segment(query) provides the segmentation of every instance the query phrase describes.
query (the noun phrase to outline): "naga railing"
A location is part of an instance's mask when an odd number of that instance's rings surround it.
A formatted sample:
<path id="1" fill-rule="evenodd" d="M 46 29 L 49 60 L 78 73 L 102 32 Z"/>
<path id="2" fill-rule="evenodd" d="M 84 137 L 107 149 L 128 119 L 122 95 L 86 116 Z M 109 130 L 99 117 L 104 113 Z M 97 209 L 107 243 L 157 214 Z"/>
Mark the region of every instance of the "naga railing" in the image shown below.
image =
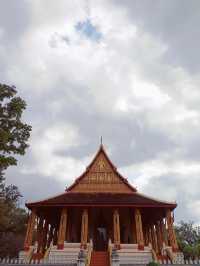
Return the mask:
<path id="1" fill-rule="evenodd" d="M 111 239 L 109 239 L 108 244 L 109 260 L 110 266 L 112 266 L 112 244 Z"/>
<path id="2" fill-rule="evenodd" d="M 152 255 L 153 261 L 157 263 L 158 261 L 158 260 L 155 250 L 153 248 L 151 243 L 149 243 L 149 247 L 151 251 Z"/>
<path id="3" fill-rule="evenodd" d="M 90 265 L 92 252 L 93 250 L 93 243 L 91 238 L 90 241 L 88 248 L 87 256 L 85 265 L 88 266 Z"/>

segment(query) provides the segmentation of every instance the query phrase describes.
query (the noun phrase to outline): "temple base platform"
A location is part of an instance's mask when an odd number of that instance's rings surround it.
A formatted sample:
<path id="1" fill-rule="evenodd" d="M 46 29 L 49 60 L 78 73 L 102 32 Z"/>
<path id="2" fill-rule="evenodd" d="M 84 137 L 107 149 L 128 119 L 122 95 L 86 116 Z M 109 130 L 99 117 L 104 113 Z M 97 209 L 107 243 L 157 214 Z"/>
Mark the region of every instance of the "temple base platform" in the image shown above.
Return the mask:
<path id="1" fill-rule="evenodd" d="M 52 246 L 50 249 L 48 258 L 48 262 L 52 264 L 55 263 L 63 264 L 61 263 L 76 265 L 77 263 L 80 250 L 80 243 L 66 243 L 65 241 L 63 249 L 58 249 L 57 246 Z"/>
<path id="2" fill-rule="evenodd" d="M 147 246 L 144 247 L 144 250 L 138 249 L 138 244 L 121 244 L 119 250 L 113 250 L 112 258 L 113 262 L 119 261 L 119 264 L 117 265 L 132 265 L 141 264 L 145 265 L 152 261 L 152 254 L 151 249 Z M 115 264 L 117 263 L 113 263 L 113 265 Z"/>

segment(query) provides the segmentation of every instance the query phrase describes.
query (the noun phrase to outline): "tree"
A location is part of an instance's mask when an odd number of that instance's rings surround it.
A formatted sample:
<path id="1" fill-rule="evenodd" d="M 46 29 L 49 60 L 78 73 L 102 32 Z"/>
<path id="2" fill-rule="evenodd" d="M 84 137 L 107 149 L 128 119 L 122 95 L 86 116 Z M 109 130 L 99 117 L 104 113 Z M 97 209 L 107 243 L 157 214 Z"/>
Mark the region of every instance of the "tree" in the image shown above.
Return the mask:
<path id="1" fill-rule="evenodd" d="M 4 188 L 4 193 L 5 197 L 2 201 L 2 216 L 0 220 L 0 258 L 11 257 L 17 257 L 20 250 L 22 250 L 25 231 L 27 219 L 27 212 L 23 209 L 18 207 L 19 203 L 19 200 L 21 196 L 17 187 L 13 185 L 11 185 Z"/>
<path id="2" fill-rule="evenodd" d="M 14 156 L 18 154 L 20 155 L 24 155 L 25 151 L 28 146 L 27 142 L 30 136 L 31 126 L 27 124 L 22 122 L 22 114 L 26 107 L 26 103 L 20 96 L 16 96 L 17 92 L 15 87 L 6 85 L 0 83 L 0 189 L 3 190 L 3 175 L 5 170 L 11 165 L 17 165 L 17 160 Z"/>
<path id="3" fill-rule="evenodd" d="M 9 166 L 18 164 L 17 163 L 16 155 L 24 155 L 28 146 L 27 142 L 30 136 L 31 126 L 21 121 L 23 112 L 26 108 L 26 102 L 16 95 L 17 93 L 15 86 L 9 86 L 4 84 L 0 84 L 0 257 L 10 256 L 11 257 L 17 256 L 19 251 L 22 247 L 27 217 L 25 210 L 18 207 L 19 203 L 19 199 L 21 196 L 17 187 L 13 185 L 5 186 L 4 172 Z"/>
<path id="4" fill-rule="evenodd" d="M 187 260 L 192 259 L 193 253 L 194 253 L 194 249 L 191 245 L 187 244 L 184 245 L 186 246 L 184 246 L 182 251 L 184 255 L 184 259 Z"/>
<path id="5" fill-rule="evenodd" d="M 15 233 L 15 232 L 19 233 L 23 231 L 24 229 L 24 221 L 23 219 L 26 214 L 25 210 L 18 207 L 18 203 L 21 196 L 22 197 L 17 187 L 13 185 L 8 185 L 10 186 L 5 186 L 3 193 L 4 194 L 4 198 L 2 202 L 2 217 L 0 221 L 0 234 L 4 232 L 11 232 Z"/>
<path id="6" fill-rule="evenodd" d="M 199 260 L 200 257 L 200 244 L 197 244 L 195 248 L 196 248 L 196 253 Z"/>
<path id="7" fill-rule="evenodd" d="M 200 236 L 194 226 L 194 223 L 192 222 L 186 222 L 182 221 L 175 227 L 178 243 L 180 249 L 183 253 L 186 260 L 191 259 L 193 260 L 200 257 Z"/>
<path id="8" fill-rule="evenodd" d="M 180 243 L 184 243 L 186 244 L 193 245 L 197 243 L 200 238 L 200 237 L 197 233 L 197 232 L 194 227 L 194 223 L 190 221 L 191 222 L 188 222 L 180 221 L 178 226 L 176 226 L 176 230 L 177 238 Z"/>

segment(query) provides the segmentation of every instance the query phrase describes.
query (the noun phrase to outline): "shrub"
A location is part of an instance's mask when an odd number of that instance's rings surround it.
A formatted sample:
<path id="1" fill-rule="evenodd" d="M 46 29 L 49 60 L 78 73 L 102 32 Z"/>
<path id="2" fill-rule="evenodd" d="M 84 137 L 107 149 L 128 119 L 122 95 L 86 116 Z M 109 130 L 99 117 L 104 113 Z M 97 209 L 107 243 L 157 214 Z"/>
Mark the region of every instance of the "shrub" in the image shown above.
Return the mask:
<path id="1" fill-rule="evenodd" d="M 149 263 L 148 262 L 147 266 L 160 266 L 160 264 L 156 262 L 153 261 Z"/>
<path id="2" fill-rule="evenodd" d="M 188 260 L 189 259 L 193 257 L 194 252 L 194 248 L 190 245 L 185 245 L 183 249 L 184 258 Z"/>

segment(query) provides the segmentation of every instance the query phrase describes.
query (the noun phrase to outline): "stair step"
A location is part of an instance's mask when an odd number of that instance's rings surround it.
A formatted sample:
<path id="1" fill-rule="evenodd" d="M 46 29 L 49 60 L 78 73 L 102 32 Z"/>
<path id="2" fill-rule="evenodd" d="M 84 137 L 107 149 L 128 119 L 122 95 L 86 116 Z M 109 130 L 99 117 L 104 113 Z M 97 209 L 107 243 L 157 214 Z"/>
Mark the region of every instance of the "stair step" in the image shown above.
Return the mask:
<path id="1" fill-rule="evenodd" d="M 91 259 L 90 266 L 109 266 L 109 257 L 108 252 L 102 251 L 93 251 L 91 255 Z"/>

